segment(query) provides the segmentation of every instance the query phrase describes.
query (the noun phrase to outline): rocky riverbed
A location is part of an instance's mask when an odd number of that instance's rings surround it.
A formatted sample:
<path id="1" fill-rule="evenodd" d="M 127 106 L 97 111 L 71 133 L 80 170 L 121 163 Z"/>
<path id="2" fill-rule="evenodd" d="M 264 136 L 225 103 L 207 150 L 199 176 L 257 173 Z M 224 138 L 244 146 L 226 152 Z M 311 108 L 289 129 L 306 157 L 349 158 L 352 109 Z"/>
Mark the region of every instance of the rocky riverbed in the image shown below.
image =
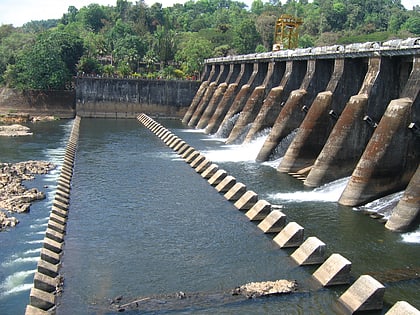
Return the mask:
<path id="1" fill-rule="evenodd" d="M 15 226 L 19 221 L 10 214 L 15 213 L 29 212 L 32 201 L 44 199 L 45 195 L 44 193 L 35 188 L 28 189 L 21 183 L 24 181 L 33 180 L 36 174 L 45 174 L 56 167 L 53 163 L 45 161 L 24 161 L 26 162 L 10 163 L 0 163 L 0 231 L 12 226 Z"/>

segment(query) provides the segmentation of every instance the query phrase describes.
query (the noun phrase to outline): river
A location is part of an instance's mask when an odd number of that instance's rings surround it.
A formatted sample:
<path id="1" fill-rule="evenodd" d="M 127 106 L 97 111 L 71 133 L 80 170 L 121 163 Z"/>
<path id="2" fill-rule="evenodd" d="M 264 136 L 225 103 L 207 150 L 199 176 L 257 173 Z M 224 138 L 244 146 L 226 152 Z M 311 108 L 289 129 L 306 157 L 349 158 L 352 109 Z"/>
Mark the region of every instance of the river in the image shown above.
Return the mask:
<path id="1" fill-rule="evenodd" d="M 299 285 L 299 292 L 290 295 L 231 303 L 203 303 L 175 308 L 163 302 L 159 308 L 131 314 L 337 314 L 336 300 L 348 286 L 325 289 L 318 288 L 311 277 L 314 266 L 298 267 L 289 256 L 293 250 L 280 250 L 270 236 L 263 233 L 157 137 L 135 120 L 82 119 L 74 172 L 62 270 L 65 280 L 63 293 L 56 314 L 113 314 L 108 309 L 110 300 L 121 295 L 127 300 L 182 291 L 188 293 L 199 292 L 205 295 L 227 291 L 246 282 L 283 279 L 296 279 Z M 300 181 L 276 171 L 277 161 L 257 164 L 254 160 L 265 135 L 248 145 L 224 145 L 222 140 L 182 126 L 179 120 L 161 119 L 161 123 L 252 190 L 271 203 L 282 205 L 288 221 L 296 221 L 305 228 L 305 236 L 316 236 L 327 244 L 327 254 L 339 253 L 351 261 L 353 280 L 363 274 L 371 274 L 386 285 L 384 312 L 401 299 L 420 309 L 420 279 L 411 279 L 420 266 L 420 231 L 402 234 L 393 233 L 385 229 L 382 223 L 354 209 L 341 206 L 336 203 L 348 179 L 345 178 L 316 189 L 306 189 Z M 47 199 L 33 204 L 30 213 L 18 216 L 21 222 L 16 228 L 0 234 L 0 314 L 23 314 L 29 293 L 54 192 L 59 168 L 50 174 L 38 177 L 27 185 L 39 187 L 47 193 Z M 71 124 L 68 120 L 33 125 L 33 137 L 0 139 L 0 161 L 7 162 L 43 158 L 60 164 Z"/>

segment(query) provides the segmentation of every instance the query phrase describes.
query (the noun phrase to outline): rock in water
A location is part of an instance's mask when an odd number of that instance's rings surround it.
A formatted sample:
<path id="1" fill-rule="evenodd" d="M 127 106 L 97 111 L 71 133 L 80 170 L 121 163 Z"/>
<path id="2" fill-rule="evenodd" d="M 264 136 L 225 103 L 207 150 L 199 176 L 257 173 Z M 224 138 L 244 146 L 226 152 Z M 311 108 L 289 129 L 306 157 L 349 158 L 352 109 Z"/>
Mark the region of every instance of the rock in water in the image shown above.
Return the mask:
<path id="1" fill-rule="evenodd" d="M 278 294 L 285 294 L 293 292 L 297 289 L 297 285 L 296 281 L 284 280 L 278 280 L 276 281 L 272 281 L 254 282 L 243 285 L 235 289 L 232 293 L 237 295 L 241 294 L 248 298 L 254 298 Z"/>
<path id="2" fill-rule="evenodd" d="M 0 163 L 0 213 L 2 213 L 0 222 L 1 226 L 0 230 L 9 227 L 15 226 L 19 221 L 12 217 L 8 217 L 2 210 L 21 213 L 22 212 L 28 212 L 32 201 L 44 199 L 46 195 L 35 188 L 27 189 L 22 183 L 22 181 L 34 179 L 34 174 L 45 174 L 55 167 L 54 163 L 43 161 L 26 161 L 28 162 L 10 163 Z"/>
<path id="3" fill-rule="evenodd" d="M 171 294 L 157 295 L 145 297 L 141 297 L 137 299 L 123 303 L 122 299 L 118 302 L 114 299 L 111 305 L 111 310 L 121 312 L 133 310 L 137 310 L 149 312 L 160 311 L 181 311 L 185 309 L 203 309 L 201 308 L 220 306 L 247 300 L 251 298 L 267 297 L 272 295 L 287 294 L 297 291 L 297 281 L 281 280 L 276 281 L 269 281 L 249 283 L 238 287 L 228 292 L 224 292 L 208 293 L 204 292 L 188 293 L 181 291 Z"/>
<path id="4" fill-rule="evenodd" d="M 31 131 L 30 133 L 30 128 L 28 127 L 17 124 L 12 124 L 14 125 L 6 125 L 0 126 L 0 136 L 9 136 L 7 137 L 23 136 L 32 135 Z"/>

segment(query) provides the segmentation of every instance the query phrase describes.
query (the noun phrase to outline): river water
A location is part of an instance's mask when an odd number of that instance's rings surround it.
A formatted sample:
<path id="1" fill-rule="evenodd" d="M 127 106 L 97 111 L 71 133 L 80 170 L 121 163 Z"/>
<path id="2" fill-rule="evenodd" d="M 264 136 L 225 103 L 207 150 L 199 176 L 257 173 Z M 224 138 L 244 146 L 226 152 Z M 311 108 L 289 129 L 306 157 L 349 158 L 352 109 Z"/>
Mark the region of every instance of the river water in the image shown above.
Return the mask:
<path id="1" fill-rule="evenodd" d="M 284 296 L 235 302 L 208 299 L 193 305 L 173 305 L 162 300 L 159 306 L 130 314 L 331 314 L 341 313 L 335 301 L 349 286 L 326 289 L 319 288 L 310 276 L 316 267 L 298 267 L 289 256 L 294 250 L 281 250 L 272 240 L 272 236 L 265 235 L 237 209 L 204 180 L 157 137 L 135 120 L 82 119 L 74 172 L 62 272 L 65 278 L 64 291 L 56 314 L 113 314 L 109 309 L 109 300 L 122 295 L 125 301 L 152 295 L 163 295 L 182 291 L 188 293 L 200 292 L 204 297 L 229 290 L 246 282 L 283 279 L 296 279 L 300 292 Z M 305 228 L 305 236 L 316 236 L 327 244 L 327 254 L 339 253 L 352 262 L 353 279 L 369 273 L 386 285 L 384 312 L 398 300 L 405 300 L 420 310 L 420 279 L 414 275 L 420 271 L 420 231 L 398 234 L 387 231 L 381 223 L 354 209 L 340 206 L 336 203 L 348 179 L 343 179 L 314 190 L 305 188 L 301 182 L 275 170 L 278 160 L 261 164 L 253 161 L 264 140 L 264 135 L 247 146 L 224 145 L 223 140 L 205 135 L 199 130 L 188 129 L 177 120 L 158 120 L 165 126 L 252 190 L 271 203 L 282 205 L 288 221 L 296 221 Z M 30 213 L 21 215 L 18 227 L 0 235 L 0 314 L 24 314 L 55 189 L 58 170 L 38 178 L 27 186 L 35 186 L 47 192 L 47 199 L 33 204 Z M 0 160 L 10 162 L 32 159 L 43 159 L 61 163 L 71 124 L 68 120 L 33 125 L 33 137 L 0 139 Z"/>

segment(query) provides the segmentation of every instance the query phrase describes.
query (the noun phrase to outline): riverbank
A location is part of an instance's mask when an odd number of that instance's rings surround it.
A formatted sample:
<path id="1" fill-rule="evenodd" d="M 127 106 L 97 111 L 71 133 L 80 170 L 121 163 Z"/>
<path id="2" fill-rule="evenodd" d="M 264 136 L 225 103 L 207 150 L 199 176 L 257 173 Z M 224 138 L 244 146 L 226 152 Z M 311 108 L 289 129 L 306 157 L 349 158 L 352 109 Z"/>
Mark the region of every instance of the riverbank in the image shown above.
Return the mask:
<path id="1" fill-rule="evenodd" d="M 24 161 L 26 162 L 10 163 L 0 163 L 0 231 L 14 226 L 20 222 L 16 218 L 8 214 L 13 213 L 18 213 L 29 212 L 31 203 L 36 200 L 40 200 L 45 198 L 45 194 L 41 191 L 35 188 L 28 189 L 23 185 L 23 181 L 29 181 L 34 179 L 36 175 L 45 174 L 56 167 L 53 163 L 45 161 Z"/>

